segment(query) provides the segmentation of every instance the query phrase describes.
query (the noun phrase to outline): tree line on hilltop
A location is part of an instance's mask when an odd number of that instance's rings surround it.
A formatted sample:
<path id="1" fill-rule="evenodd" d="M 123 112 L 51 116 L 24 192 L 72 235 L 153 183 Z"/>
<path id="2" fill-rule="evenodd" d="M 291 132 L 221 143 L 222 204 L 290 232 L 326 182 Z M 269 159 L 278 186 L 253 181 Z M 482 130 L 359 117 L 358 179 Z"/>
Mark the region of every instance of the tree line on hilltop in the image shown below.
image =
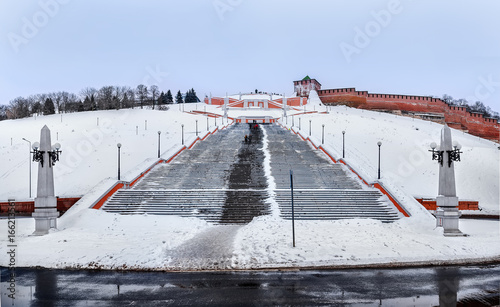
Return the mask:
<path id="1" fill-rule="evenodd" d="M 478 101 L 471 103 L 467 100 L 462 98 L 460 99 L 453 99 L 451 95 L 444 94 L 442 100 L 446 103 L 451 106 L 459 106 L 466 107 L 467 112 L 476 113 L 480 113 L 484 115 L 484 117 L 500 119 L 499 113 L 494 111 L 488 106 L 486 106 L 482 101 Z"/>
<path id="2" fill-rule="evenodd" d="M 170 104 L 179 103 L 195 103 L 200 101 L 194 89 L 190 89 L 183 95 L 180 90 L 176 93 L 175 101 L 170 89 L 165 92 L 162 91 L 155 85 L 148 87 L 140 83 L 135 89 L 128 86 L 104 86 L 99 89 L 91 87 L 87 87 L 81 90 L 79 95 L 63 91 L 32 95 L 25 97 L 18 97 L 10 101 L 8 105 L 0 105 L 0 120 L 24 118 L 36 115 L 48 115 L 58 113 L 68 113 L 89 111 L 134 108 L 138 107 L 143 108 L 145 107 L 160 110 L 168 110 Z"/>

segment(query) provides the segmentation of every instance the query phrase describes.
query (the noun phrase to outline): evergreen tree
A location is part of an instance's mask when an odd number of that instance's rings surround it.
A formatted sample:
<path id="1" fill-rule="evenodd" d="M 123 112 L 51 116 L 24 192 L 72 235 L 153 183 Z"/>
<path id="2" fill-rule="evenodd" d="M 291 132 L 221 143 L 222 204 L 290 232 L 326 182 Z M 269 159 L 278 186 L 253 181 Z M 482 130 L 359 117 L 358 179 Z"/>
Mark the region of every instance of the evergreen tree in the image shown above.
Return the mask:
<path id="1" fill-rule="evenodd" d="M 184 101 L 181 93 L 180 90 L 179 90 L 176 96 L 176 103 L 179 104 L 183 103 Z"/>
<path id="2" fill-rule="evenodd" d="M 172 104 L 173 102 L 173 98 L 172 94 L 170 90 L 168 90 L 166 94 L 166 103 L 168 104 Z"/>
<path id="3" fill-rule="evenodd" d="M 197 96 L 196 92 L 195 92 L 194 88 L 191 89 L 193 100 L 194 103 L 200 102 L 200 100 Z"/>
<path id="4" fill-rule="evenodd" d="M 40 102 L 38 101 L 37 101 L 33 104 L 32 109 L 32 114 L 36 114 L 39 115 L 42 111 L 42 106 Z"/>
<path id="5" fill-rule="evenodd" d="M 186 92 L 185 102 L 188 103 L 196 103 L 200 101 L 196 94 L 195 90 L 192 88 Z"/>
<path id="6" fill-rule="evenodd" d="M 192 97 L 191 90 L 188 90 L 186 93 L 185 97 L 184 99 L 185 103 L 191 103 L 192 101 Z"/>
<path id="7" fill-rule="evenodd" d="M 167 96 L 166 94 L 162 92 L 161 100 L 161 104 L 164 105 L 168 104 L 167 100 Z"/>
<path id="8" fill-rule="evenodd" d="M 158 109 L 160 110 L 164 110 L 165 100 L 165 95 L 162 90 L 158 98 L 157 106 L 158 104 Z"/>
<path id="9" fill-rule="evenodd" d="M 48 115 L 55 114 L 55 108 L 53 100 L 51 98 L 47 98 L 45 101 L 44 105 L 43 110 L 44 115 Z"/>

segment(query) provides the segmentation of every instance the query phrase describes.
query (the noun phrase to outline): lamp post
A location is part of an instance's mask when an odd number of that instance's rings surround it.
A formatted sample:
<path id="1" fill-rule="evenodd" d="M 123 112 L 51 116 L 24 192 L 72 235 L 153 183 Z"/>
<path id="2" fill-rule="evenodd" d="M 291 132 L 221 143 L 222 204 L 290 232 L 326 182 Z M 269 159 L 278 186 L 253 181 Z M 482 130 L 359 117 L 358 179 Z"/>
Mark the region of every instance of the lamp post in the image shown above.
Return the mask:
<path id="1" fill-rule="evenodd" d="M 343 143 L 342 149 L 343 148 L 342 158 L 345 158 L 345 131 L 342 131 Z"/>
<path id="2" fill-rule="evenodd" d="M 29 198 L 33 197 L 32 196 L 31 191 L 32 190 L 31 187 L 31 147 L 32 149 L 31 141 L 28 140 L 24 138 L 21 138 L 25 141 L 29 143 Z"/>
<path id="3" fill-rule="evenodd" d="M 196 122 L 196 130 L 195 133 L 196 131 L 196 136 L 198 136 L 198 120 L 194 121 Z"/>
<path id="4" fill-rule="evenodd" d="M 309 136 L 311 136 L 311 126 L 312 120 L 309 120 Z"/>
<path id="5" fill-rule="evenodd" d="M 301 130 L 301 119 L 299 116 L 299 130 Z"/>
<path id="6" fill-rule="evenodd" d="M 184 124 L 181 124 L 181 131 L 182 129 L 181 133 L 182 135 L 181 140 L 181 144 L 184 145 Z"/>
<path id="7" fill-rule="evenodd" d="M 322 124 L 322 144 L 324 144 L 324 130 L 325 124 Z"/>
<path id="8" fill-rule="evenodd" d="M 118 143 L 117 145 L 118 151 L 118 180 L 120 180 L 120 150 L 122 145 L 120 144 L 122 143 Z"/>
<path id="9" fill-rule="evenodd" d="M 160 139 L 161 131 L 158 131 L 158 158 L 160 158 Z"/>
<path id="10" fill-rule="evenodd" d="M 209 117 L 207 116 L 206 120 L 207 118 L 207 131 L 209 131 Z"/>
<path id="11" fill-rule="evenodd" d="M 296 117 L 292 116 L 292 127 L 294 127 L 294 118 Z"/>
<path id="12" fill-rule="evenodd" d="M 379 151 L 378 149 L 378 178 L 380 181 L 381 177 L 380 165 L 381 157 L 381 148 L 382 142 L 380 141 L 377 142 L 378 147 Z"/>

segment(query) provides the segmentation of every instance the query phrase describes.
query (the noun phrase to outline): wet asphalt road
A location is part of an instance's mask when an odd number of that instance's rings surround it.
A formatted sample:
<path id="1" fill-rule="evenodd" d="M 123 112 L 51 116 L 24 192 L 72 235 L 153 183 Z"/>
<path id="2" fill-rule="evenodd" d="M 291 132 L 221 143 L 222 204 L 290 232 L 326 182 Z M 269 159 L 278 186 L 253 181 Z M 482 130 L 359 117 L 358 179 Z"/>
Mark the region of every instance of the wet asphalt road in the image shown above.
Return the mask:
<path id="1" fill-rule="evenodd" d="M 65 271 L 52 270 L 16 269 L 16 280 L 15 285 L 17 296 L 14 306 L 293 306 L 440 306 L 466 306 L 471 303 L 475 306 L 488 306 L 499 304 L 500 265 L 480 267 L 452 267 L 409 269 L 387 269 L 286 272 L 244 272 L 192 273 Z M 11 306 L 11 301 L 7 296 L 8 269 L 2 269 L 2 306 Z"/>

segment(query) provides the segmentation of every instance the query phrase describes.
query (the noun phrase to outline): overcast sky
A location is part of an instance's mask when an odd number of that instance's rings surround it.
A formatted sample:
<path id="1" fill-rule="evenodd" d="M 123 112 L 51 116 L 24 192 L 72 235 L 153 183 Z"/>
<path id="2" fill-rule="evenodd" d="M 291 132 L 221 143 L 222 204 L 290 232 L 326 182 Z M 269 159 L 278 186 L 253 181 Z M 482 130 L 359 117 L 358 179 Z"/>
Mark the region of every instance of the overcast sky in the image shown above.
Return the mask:
<path id="1" fill-rule="evenodd" d="M 461 1 L 457 0 L 344 1 L 324 0 L 115 0 L 42 0 L 38 1 L 0 0 L 0 104 L 7 104 L 15 97 L 62 90 L 78 94 L 82 88 L 89 86 L 97 88 L 107 85 L 127 85 L 135 88 L 139 84 L 158 85 L 161 90 L 183 91 L 194 87 L 200 98 L 211 93 L 215 96 L 255 90 L 293 94 L 293 81 L 308 75 L 318 80 L 326 88 L 353 87 L 375 93 L 385 93 L 441 96 L 446 93 L 456 98 L 479 99 L 499 112 L 500 93 L 500 0 Z"/>

